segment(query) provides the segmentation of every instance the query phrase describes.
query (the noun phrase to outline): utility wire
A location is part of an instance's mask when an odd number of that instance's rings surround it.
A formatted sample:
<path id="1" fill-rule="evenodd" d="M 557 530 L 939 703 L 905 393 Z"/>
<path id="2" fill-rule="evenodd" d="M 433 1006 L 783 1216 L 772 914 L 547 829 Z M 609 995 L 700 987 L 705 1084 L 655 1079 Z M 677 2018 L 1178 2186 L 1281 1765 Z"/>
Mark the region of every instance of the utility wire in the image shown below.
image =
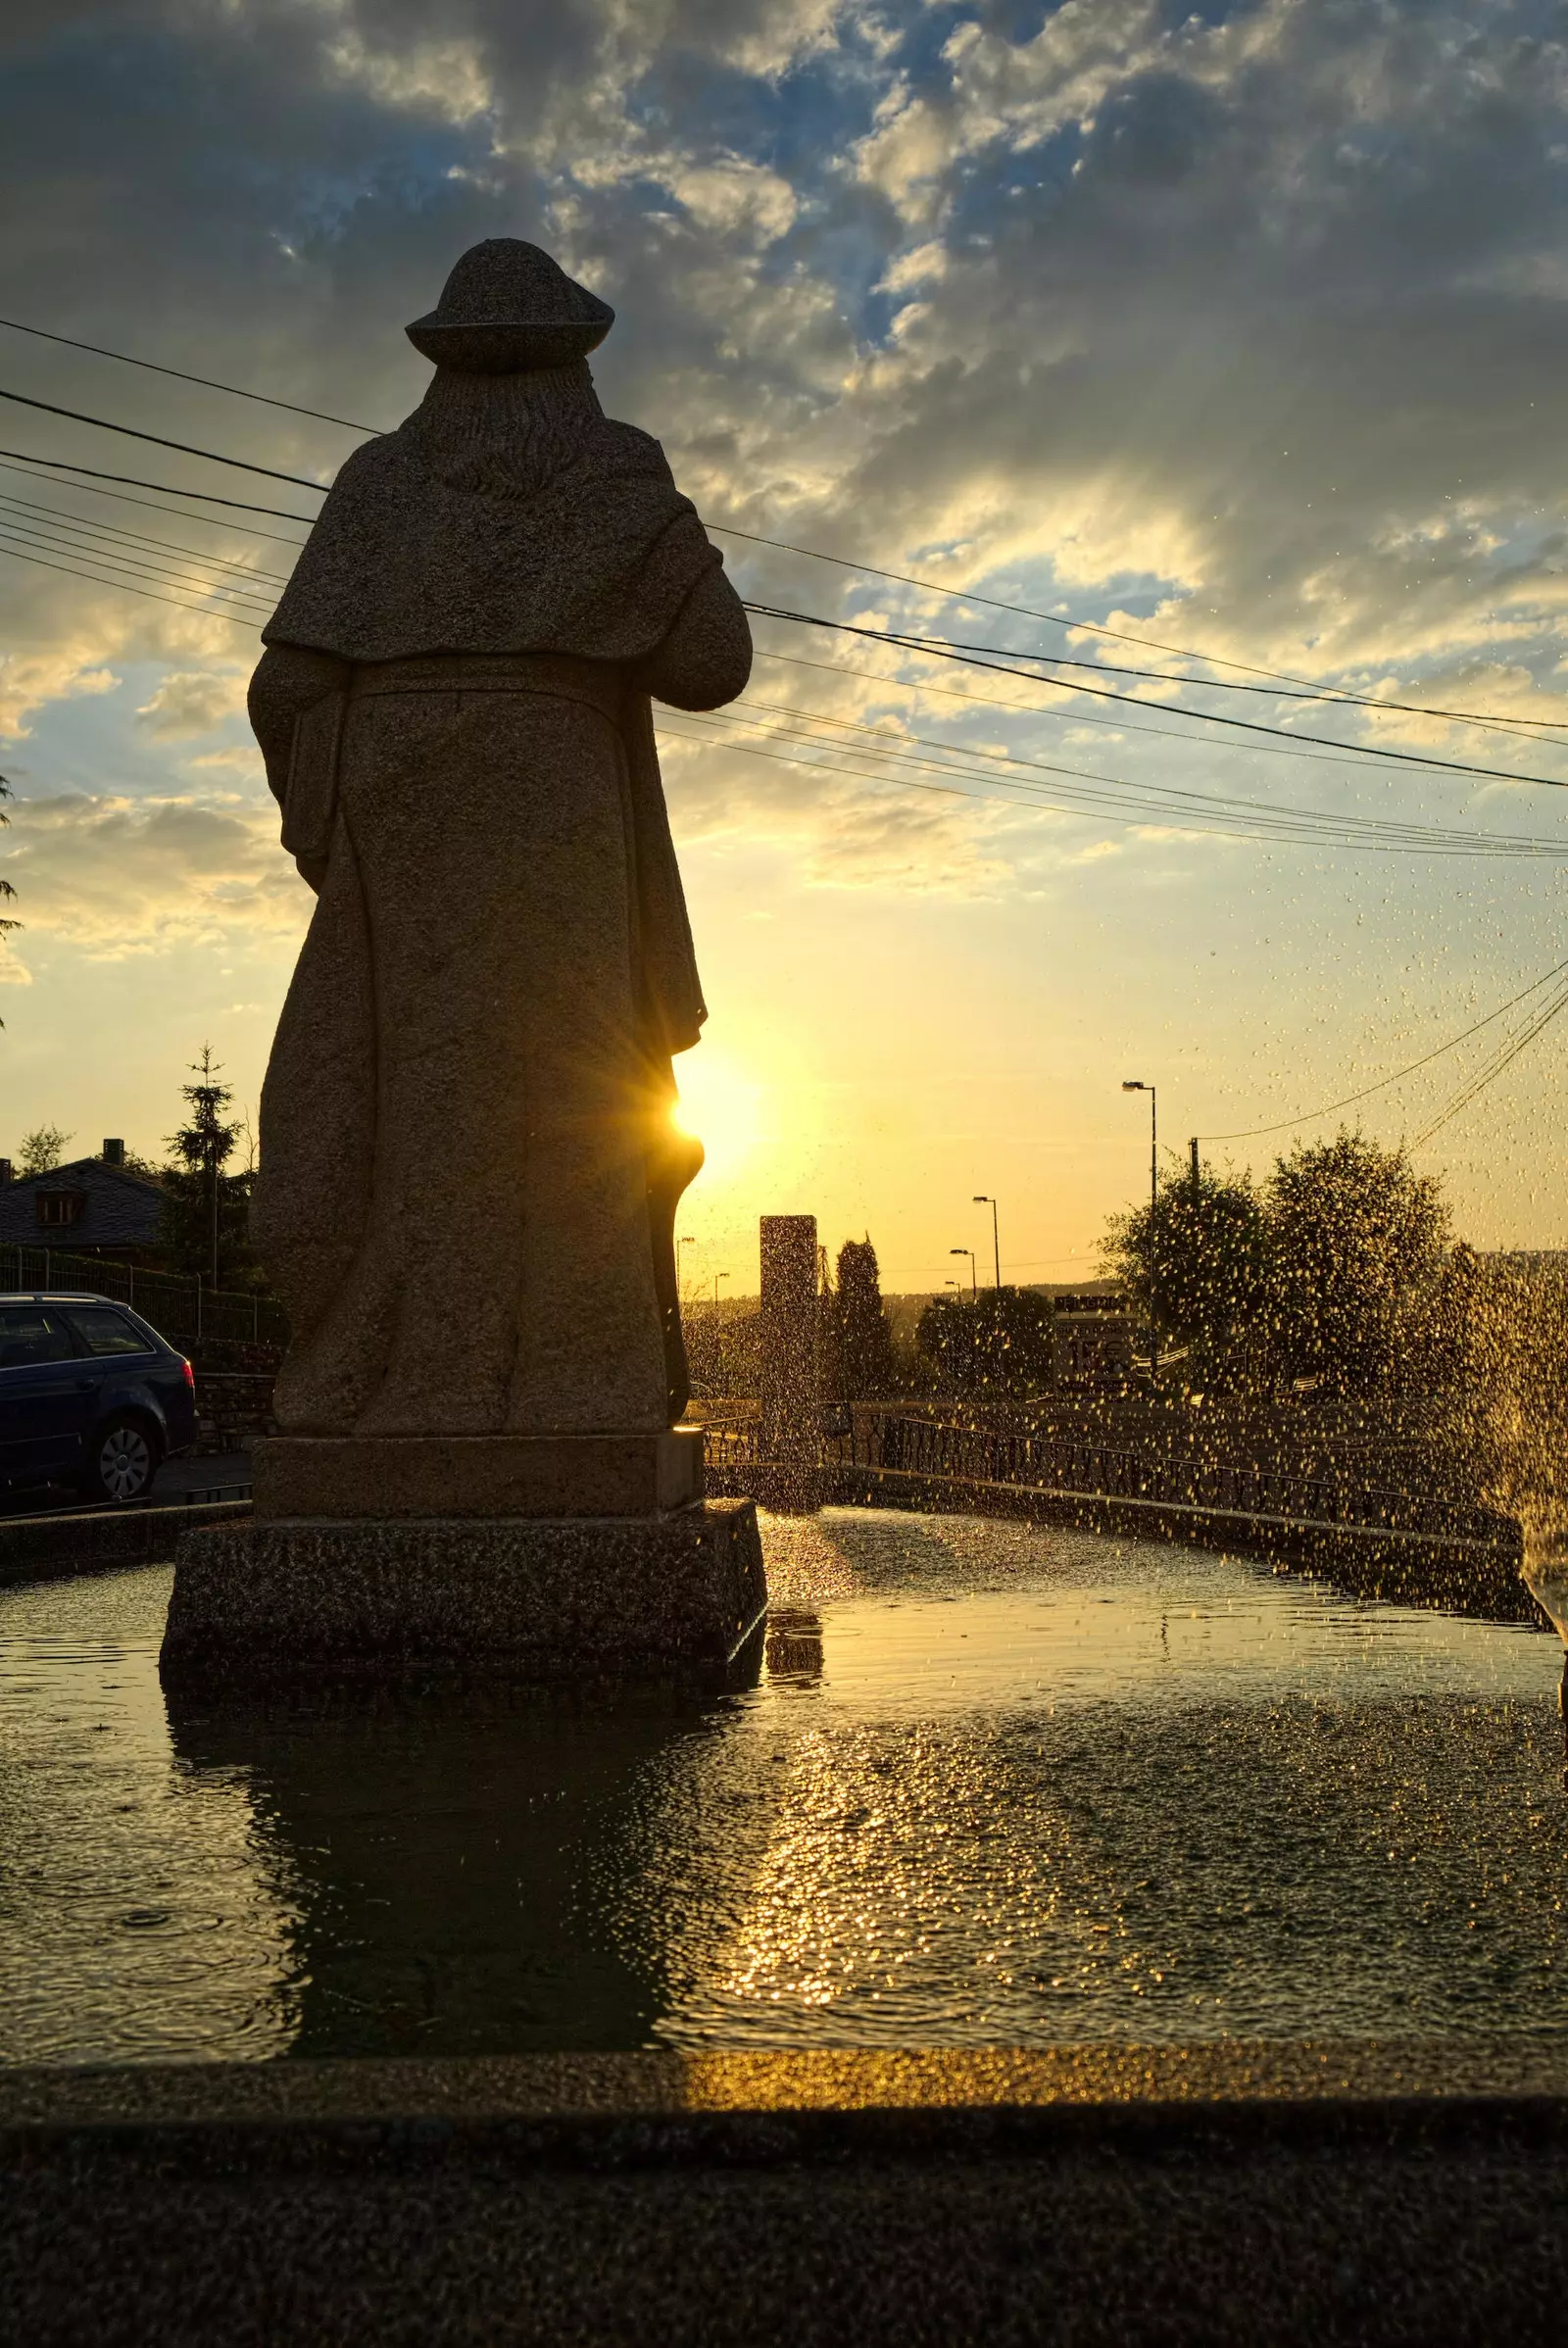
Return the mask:
<path id="1" fill-rule="evenodd" d="M 1187 790 L 1177 785 L 1150 785 L 1005 753 L 990 752 L 944 740 L 895 732 L 791 705 L 774 705 L 748 694 L 732 707 L 760 709 L 774 717 L 808 720 L 813 724 L 858 734 L 880 744 L 884 755 L 907 756 L 911 749 L 938 751 L 962 759 L 984 759 L 988 765 L 1066 776 L 1141 795 L 1279 819 L 1297 819 L 1422 845 L 1433 840 L 1467 845 L 1481 841 L 1533 854 L 1564 855 L 1568 849 L 1556 843 L 1522 836 L 1474 833 L 1451 827 L 1390 822 L 1386 819 L 1342 815 L 1326 810 L 1229 799 L 1221 795 Z"/>
<path id="2" fill-rule="evenodd" d="M 107 552 L 18 530 L 15 525 L 0 519 L 0 549 L 12 554 L 25 547 L 55 558 L 69 556 L 103 567 L 113 574 L 106 583 L 119 583 L 123 576 L 186 590 L 191 593 L 225 598 L 265 620 L 274 607 L 268 601 L 248 595 L 244 590 L 194 578 L 172 567 L 150 563 L 138 563 Z"/>
<path id="3" fill-rule="evenodd" d="M 1372 1086 L 1313 1111 L 1262 1128 L 1217 1135 L 1200 1136 L 1200 1141 L 1225 1142 L 1262 1138 L 1309 1124 L 1355 1104 L 1392 1086 L 1443 1056 L 1568 970 L 1568 959 L 1547 971 L 1489 1014 L 1444 1044 Z"/>
<path id="4" fill-rule="evenodd" d="M 1408 1145 L 1412 1150 L 1421 1148 L 1447 1122 L 1466 1107 L 1516 1060 L 1521 1054 L 1568 1005 L 1568 987 L 1564 987 L 1515 1040 L 1501 1048 L 1489 1064 L 1472 1079 L 1437 1117 Z"/>
<path id="5" fill-rule="evenodd" d="M 1000 673 L 1028 676 L 1031 672 L 1006 663 L 1035 656 L 1006 654 L 1004 661 L 979 656 L 1003 654 L 1004 648 L 961 645 L 946 639 L 906 636 L 885 629 L 865 629 L 855 624 L 747 601 L 744 608 L 755 614 L 826 629 L 911 652 Z M 1215 712 L 1171 712 L 1188 715 L 1195 723 L 1220 725 L 1292 742 L 1304 741 L 1353 757 L 1381 759 L 1431 769 L 1568 789 L 1568 781 L 1400 752 L 1378 745 L 1351 745 L 1331 737 L 1293 734 L 1289 730 Z M 1150 706 L 1138 697 L 1073 680 L 1059 682 L 1062 691 L 1144 708 Z"/>
<path id="6" fill-rule="evenodd" d="M 144 441 L 174 451 L 303 487 L 325 496 L 327 486 L 312 479 L 207 450 L 49 403 L 0 387 L 0 399 Z"/>
<path id="7" fill-rule="evenodd" d="M 1052 798 L 1035 788 L 993 775 L 969 773 L 968 778 L 993 787 L 979 793 L 900 774 L 879 773 L 843 763 L 841 758 L 814 758 L 708 733 L 685 732 L 661 719 L 658 729 L 662 737 L 826 773 L 860 784 L 877 783 L 973 802 L 990 797 L 993 804 L 1112 822 L 1127 828 L 1159 829 L 1200 836 L 1321 847 L 1365 847 L 1380 853 L 1512 854 L 1518 852 L 1485 848 L 1415 847 L 1411 842 L 1348 840 L 1332 821 L 1313 827 L 1298 822 L 1244 825 L 1239 820 L 1200 822 L 1184 810 L 1146 805 L 1135 812 L 1125 812 L 1126 799 L 1106 790 L 1097 794 L 1059 789 Z M 695 712 L 681 712 L 690 725 L 723 724 Z M 964 778 L 966 770 L 924 762 L 929 770 Z M 807 746 L 832 750 L 840 747 L 807 738 Z M 763 741 L 791 738 L 769 733 Z M 1018 796 L 998 799 L 999 790 Z"/>
<path id="8" fill-rule="evenodd" d="M 1074 632 L 1083 632 L 1224 668 L 1304 690 L 1281 697 L 1344 702 L 1348 705 L 1435 716 L 1456 722 L 1471 722 L 1506 732 L 1542 728 L 1565 730 L 1559 721 L 1513 718 L 1388 701 L 1351 693 L 1348 689 L 1321 686 L 1311 679 L 1231 660 L 1053 612 L 1048 613 L 1000 599 L 942 586 L 937 583 L 726 525 L 706 524 L 716 533 L 853 571 L 910 586 L 944 600 L 982 605 Z M 286 412 L 332 423 L 368 437 L 384 437 L 387 428 L 373 426 L 146 360 L 18 321 L 0 318 L 1 326 Z M 1263 687 L 1220 687 L 1228 690 L 1264 691 Z M 1193 686 L 1204 680 L 1180 679 L 1172 680 Z M 1058 665 L 1098 665 L 1064 660 Z M 218 457 L 217 462 L 236 464 L 236 460 Z M 299 480 L 299 476 L 275 476 Z"/>
<path id="9" fill-rule="evenodd" d="M 715 534 L 731 536 L 839 567 L 909 586 L 951 602 L 970 603 L 1013 613 L 1076 633 L 1086 633 L 1189 660 L 1295 686 L 1314 686 L 1314 680 L 1231 660 L 1055 613 L 1050 613 L 983 594 L 944 587 L 937 583 L 705 520 L 705 527 Z M 1497 724 L 1496 718 L 1477 712 L 1416 710 L 1485 724 Z M 1559 725 L 1557 720 L 1503 720 L 1501 725 Z M 1416 706 L 1373 701 L 1370 707 L 1416 709 Z M 1329 697 L 1340 698 L 1338 689 L 1327 688 Z M 1184 680 L 1197 685 L 1210 680 Z"/>
<path id="10" fill-rule="evenodd" d="M 125 496 L 122 492 L 96 486 L 93 482 L 69 479 L 63 482 L 51 474 L 30 469 L 27 465 L 0 460 L 0 470 L 53 488 L 68 486 L 81 493 L 213 528 L 249 536 L 300 550 L 305 542 L 279 534 L 262 531 L 251 525 L 236 523 L 224 517 L 186 513 L 177 508 L 158 504 L 150 499 Z"/>
<path id="11" fill-rule="evenodd" d="M 19 459 L 25 464 L 45 465 L 55 471 L 85 475 L 89 481 L 111 482 L 157 491 L 164 495 L 188 499 L 275 518 L 286 518 L 310 528 L 314 526 L 314 518 L 279 510 L 271 509 L 187 488 L 149 482 L 133 476 L 121 476 L 65 461 L 6 449 L 0 451 L 0 458 Z"/>
<path id="12" fill-rule="evenodd" d="M 1237 743 L 1223 738 L 1207 744 L 1175 727 L 1146 725 L 1120 717 L 1097 716 L 1066 706 L 1045 707 L 1016 699 L 963 691 L 926 679 L 909 680 L 841 662 L 820 661 L 758 647 L 756 658 L 835 676 L 858 678 L 915 696 L 933 695 L 977 707 L 1004 710 L 1013 714 L 1121 735 L 1135 733 L 1174 740 L 1193 748 L 1197 743 L 1206 752 L 1220 751 L 1251 757 L 1291 758 L 1300 763 L 1326 763 L 1354 769 L 1352 758 L 1258 743 Z M 1040 689 L 1054 690 L 1051 679 L 1025 678 Z"/>
<path id="13" fill-rule="evenodd" d="M 202 604 L 133 586 L 123 579 L 107 578 L 74 565 L 48 561 L 38 556 L 24 553 L 15 546 L 6 546 L 2 551 L 13 559 L 98 584 L 107 585 L 148 600 L 157 600 L 210 618 L 218 618 L 233 625 L 254 629 L 256 622 L 244 620 L 232 613 L 213 610 Z"/>
<path id="14" fill-rule="evenodd" d="M 145 369 L 316 419 L 343 426 L 353 431 L 373 434 L 377 428 L 364 425 L 287 401 L 260 394 L 172 367 L 9 319 L 0 318 L 0 326 L 124 363 Z"/>
<path id="15" fill-rule="evenodd" d="M 50 528 L 138 548 L 182 554 L 212 566 L 236 571 L 249 580 L 279 586 L 287 585 L 287 574 L 274 574 L 222 556 L 150 534 L 120 529 L 37 501 L 26 500 L 0 490 L 0 511 L 10 511 L 29 517 L 45 517 Z"/>

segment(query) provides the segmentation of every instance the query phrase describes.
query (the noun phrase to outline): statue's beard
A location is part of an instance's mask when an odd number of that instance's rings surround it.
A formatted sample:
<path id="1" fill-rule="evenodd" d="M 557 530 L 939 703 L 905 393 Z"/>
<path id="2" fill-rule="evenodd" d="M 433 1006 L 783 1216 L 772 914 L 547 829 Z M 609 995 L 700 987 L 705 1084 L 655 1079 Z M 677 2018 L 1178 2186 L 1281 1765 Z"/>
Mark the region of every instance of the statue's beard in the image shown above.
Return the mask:
<path id="1" fill-rule="evenodd" d="M 568 367 L 514 374 L 485 375 L 440 367 L 412 421 L 426 445 L 437 479 L 455 491 L 512 499 L 532 498 L 560 471 L 576 460 L 604 418 L 586 361 Z"/>

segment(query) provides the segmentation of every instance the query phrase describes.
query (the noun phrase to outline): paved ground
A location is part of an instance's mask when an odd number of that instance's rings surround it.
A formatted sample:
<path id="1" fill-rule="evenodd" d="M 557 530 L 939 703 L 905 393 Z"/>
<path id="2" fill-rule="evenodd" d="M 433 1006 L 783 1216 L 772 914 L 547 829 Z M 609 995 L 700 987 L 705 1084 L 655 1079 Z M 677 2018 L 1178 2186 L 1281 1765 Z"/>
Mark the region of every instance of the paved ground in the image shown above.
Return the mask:
<path id="1" fill-rule="evenodd" d="M 172 1459 L 163 1463 L 156 1476 L 151 1496 L 155 1502 L 175 1502 L 194 1492 L 205 1492 L 249 1484 L 251 1473 L 249 1453 L 239 1452 L 217 1456 Z M 61 1512 L 79 1513 L 85 1508 L 80 1493 L 72 1486 L 62 1485 L 10 1492 L 0 1491 L 0 1518 L 13 1520 Z"/>
<path id="2" fill-rule="evenodd" d="M 1200 2113 L 1168 2114 L 1129 2134 L 1089 2125 L 1027 2156 L 932 2147 L 909 2158 L 841 2140 L 827 2157 L 712 2137 L 686 2150 L 628 2142 L 603 2161 L 541 2159 L 526 2143 L 472 2142 L 439 2125 L 379 2159 L 341 2137 L 226 2148 L 115 2143 L 112 2133 L 10 2149 L 0 2243 L 0 2294 L 18 2341 L 189 2348 L 426 2348 L 427 2343 L 783 2344 L 1102 2348 L 1211 2348 L 1215 2342 L 1477 2344 L 1562 2340 L 1568 2163 L 1560 2106 L 1426 2125 L 1406 2107 L 1291 2132 L 1234 2130 Z"/>

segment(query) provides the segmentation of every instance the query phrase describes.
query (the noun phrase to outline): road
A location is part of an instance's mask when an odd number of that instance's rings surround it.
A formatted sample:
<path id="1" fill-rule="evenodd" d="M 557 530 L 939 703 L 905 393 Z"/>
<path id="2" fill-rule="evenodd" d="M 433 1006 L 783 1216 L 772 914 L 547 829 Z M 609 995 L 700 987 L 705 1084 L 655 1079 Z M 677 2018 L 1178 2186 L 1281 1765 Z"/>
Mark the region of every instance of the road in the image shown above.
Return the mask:
<path id="1" fill-rule="evenodd" d="M 161 1464 L 152 1487 L 151 1502 L 175 1503 L 196 1492 L 228 1492 L 234 1487 L 249 1485 L 251 1473 L 249 1453 L 239 1452 L 224 1455 L 170 1459 Z M 15 1521 L 22 1518 L 65 1512 L 83 1512 L 88 1505 L 74 1487 L 62 1485 L 10 1492 L 0 1492 L 0 1519 Z"/>

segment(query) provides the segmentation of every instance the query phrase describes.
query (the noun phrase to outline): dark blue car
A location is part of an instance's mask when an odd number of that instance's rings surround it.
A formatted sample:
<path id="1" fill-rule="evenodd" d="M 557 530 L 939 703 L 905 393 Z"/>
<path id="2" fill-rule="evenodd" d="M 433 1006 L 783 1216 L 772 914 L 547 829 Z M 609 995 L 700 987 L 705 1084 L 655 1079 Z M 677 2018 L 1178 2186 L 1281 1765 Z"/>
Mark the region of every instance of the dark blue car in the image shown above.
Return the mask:
<path id="1" fill-rule="evenodd" d="M 124 1503 L 146 1495 L 162 1458 L 190 1449 L 197 1434 L 192 1366 L 130 1308 L 94 1295 L 0 1294 L 0 1488 L 71 1481 L 91 1499 Z"/>

